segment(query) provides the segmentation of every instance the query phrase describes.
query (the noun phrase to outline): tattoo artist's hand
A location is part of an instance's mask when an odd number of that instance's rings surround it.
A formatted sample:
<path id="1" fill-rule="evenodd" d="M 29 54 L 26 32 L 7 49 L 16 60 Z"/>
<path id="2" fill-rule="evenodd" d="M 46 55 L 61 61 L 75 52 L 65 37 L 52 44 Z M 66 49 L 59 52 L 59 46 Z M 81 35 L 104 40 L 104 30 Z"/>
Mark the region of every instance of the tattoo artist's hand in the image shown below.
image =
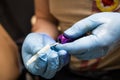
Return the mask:
<path id="1" fill-rule="evenodd" d="M 69 38 L 73 39 L 77 39 L 74 41 L 69 43 L 61 44 L 57 45 L 56 48 L 60 50 L 63 49 L 67 51 L 68 51 L 68 53 L 73 55 L 79 58 L 80 59 L 88 60 L 91 59 L 101 57 L 107 54 L 109 51 L 110 50 L 114 49 L 115 44 L 116 45 L 120 45 L 118 43 L 120 40 L 120 13 L 112 12 L 100 12 L 102 13 L 97 13 L 90 16 L 84 19 L 79 21 L 76 23 L 70 28 L 64 32 L 64 36 L 65 35 Z M 91 31 L 91 34 L 84 36 L 84 35 L 88 32 Z"/>
<path id="2" fill-rule="evenodd" d="M 49 79 L 53 77 L 56 73 L 58 71 L 65 65 L 69 62 L 69 56 L 65 50 L 59 50 L 59 51 L 53 48 L 50 49 L 44 53 L 41 53 L 36 61 L 35 61 L 29 65 L 26 64 L 29 59 L 34 55 L 41 49 L 48 44 L 56 43 L 54 42 L 56 41 L 52 39 L 52 38 L 45 34 L 37 33 L 30 33 L 26 38 L 23 44 L 22 49 L 22 56 L 25 67 L 29 70 L 28 71 L 35 75 L 39 75 L 45 78 Z"/>

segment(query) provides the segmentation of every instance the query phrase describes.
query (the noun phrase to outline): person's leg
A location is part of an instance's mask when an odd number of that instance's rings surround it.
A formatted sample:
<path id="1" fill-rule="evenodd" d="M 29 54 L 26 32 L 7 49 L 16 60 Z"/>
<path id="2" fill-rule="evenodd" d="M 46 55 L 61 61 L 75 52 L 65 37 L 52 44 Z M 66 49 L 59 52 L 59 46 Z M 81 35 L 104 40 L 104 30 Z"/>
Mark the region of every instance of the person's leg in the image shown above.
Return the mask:
<path id="1" fill-rule="evenodd" d="M 18 78 L 20 73 L 19 66 L 18 54 L 18 50 L 16 45 L 13 41 L 5 31 L 0 24 L 0 80 L 17 80 L 17 78 Z"/>

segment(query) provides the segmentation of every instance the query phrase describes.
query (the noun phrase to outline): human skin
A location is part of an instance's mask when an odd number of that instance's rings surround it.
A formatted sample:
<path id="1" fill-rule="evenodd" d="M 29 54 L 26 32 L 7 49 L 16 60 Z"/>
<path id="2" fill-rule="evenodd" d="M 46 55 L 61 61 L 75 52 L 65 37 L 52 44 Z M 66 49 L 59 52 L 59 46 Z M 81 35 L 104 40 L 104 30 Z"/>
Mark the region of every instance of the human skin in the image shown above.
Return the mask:
<path id="1" fill-rule="evenodd" d="M 33 32 L 37 32 L 44 33 L 48 35 L 54 39 L 56 39 L 59 33 L 58 34 L 58 30 L 57 27 L 56 27 L 58 23 L 57 18 L 56 20 L 54 16 L 50 14 L 49 6 L 49 2 L 48 1 L 50 0 L 35 0 L 34 4 L 35 2 L 35 14 L 33 18 L 32 19 L 32 24 L 33 26 L 31 31 Z"/>
<path id="2" fill-rule="evenodd" d="M 2 27 L 0 24 L 0 46 L 1 44 L 0 49 L 0 80 L 17 80 L 20 74 L 19 59 L 18 50 L 17 46 L 14 42 Z"/>

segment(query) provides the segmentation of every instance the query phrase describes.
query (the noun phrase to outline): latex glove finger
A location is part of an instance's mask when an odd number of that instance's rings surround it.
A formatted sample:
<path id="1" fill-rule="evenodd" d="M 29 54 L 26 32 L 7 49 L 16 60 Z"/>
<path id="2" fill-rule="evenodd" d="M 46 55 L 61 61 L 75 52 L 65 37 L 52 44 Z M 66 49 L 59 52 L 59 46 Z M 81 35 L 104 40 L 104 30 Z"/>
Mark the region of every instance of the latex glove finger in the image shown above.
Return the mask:
<path id="1" fill-rule="evenodd" d="M 48 79 L 53 78 L 51 77 L 55 76 L 56 73 L 59 67 L 59 57 L 57 53 L 58 52 L 51 51 L 53 52 L 49 52 L 51 53 L 48 55 L 47 67 L 46 70 L 43 75 L 45 77 Z"/>
<path id="2" fill-rule="evenodd" d="M 60 61 L 59 65 L 59 69 L 57 70 L 61 70 L 62 67 L 69 63 L 70 59 L 70 55 L 64 50 L 60 50 L 58 53 L 59 57 L 59 63 Z"/>
<path id="3" fill-rule="evenodd" d="M 48 79 L 53 78 L 51 77 L 55 76 L 56 72 L 60 70 L 61 68 L 67 64 L 68 64 L 69 60 L 69 56 L 65 50 L 61 50 L 57 53 L 53 51 L 51 52 L 48 58 L 47 68 L 46 71 L 45 71 L 43 76 L 44 76 Z"/>
<path id="4" fill-rule="evenodd" d="M 85 57 L 82 57 L 82 59 L 88 59 L 100 57 L 106 54 L 109 49 L 111 49 L 112 46 L 116 45 L 116 44 L 120 39 L 120 30 L 119 26 L 120 20 L 114 21 L 120 17 L 120 14 L 118 13 L 106 13 L 108 12 L 104 13 L 95 14 L 85 19 L 86 21 L 83 22 L 87 22 L 87 20 L 89 20 L 93 22 L 95 22 L 95 23 L 96 26 L 93 29 L 91 35 L 82 37 L 72 42 L 64 44 L 60 44 L 56 46 L 56 48 L 61 49 L 67 50 L 68 52 L 69 53 L 75 55 L 79 55 L 78 57 L 82 56 L 81 55 Z M 73 29 L 73 31 L 71 27 L 70 30 L 69 28 L 67 32 L 66 30 L 66 33 L 70 38 L 74 38 L 78 37 L 81 33 L 82 31 L 82 33 L 87 32 L 83 29 L 82 29 Z M 82 27 L 80 26 L 76 26 L 77 28 Z M 96 23 L 100 23 L 99 25 L 96 25 L 97 24 Z M 85 56 L 83 55 L 86 55 L 86 58 Z M 78 22 L 77 24 L 79 25 Z M 94 26 L 94 24 L 92 25 Z M 81 26 L 81 23 L 80 24 Z M 85 28 L 86 30 L 86 27 Z M 74 32 L 71 32 L 72 31 Z"/>
<path id="5" fill-rule="evenodd" d="M 85 18 L 77 22 L 71 27 L 65 31 L 64 30 L 64 35 L 69 38 L 74 39 L 78 38 L 82 36 L 86 33 L 92 30 L 103 23 L 103 21 L 95 18 L 96 17 L 91 18 L 92 16 Z"/>

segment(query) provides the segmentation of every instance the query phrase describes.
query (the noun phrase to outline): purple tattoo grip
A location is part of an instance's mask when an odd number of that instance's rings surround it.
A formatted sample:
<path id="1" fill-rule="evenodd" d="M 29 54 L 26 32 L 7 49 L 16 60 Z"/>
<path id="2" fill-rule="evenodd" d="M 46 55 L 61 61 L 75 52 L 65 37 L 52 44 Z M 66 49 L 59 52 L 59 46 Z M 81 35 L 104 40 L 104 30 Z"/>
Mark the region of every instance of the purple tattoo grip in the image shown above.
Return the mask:
<path id="1" fill-rule="evenodd" d="M 63 34 L 62 34 L 58 36 L 58 42 L 63 43 L 61 44 L 67 43 L 72 41 L 74 41 Z"/>

